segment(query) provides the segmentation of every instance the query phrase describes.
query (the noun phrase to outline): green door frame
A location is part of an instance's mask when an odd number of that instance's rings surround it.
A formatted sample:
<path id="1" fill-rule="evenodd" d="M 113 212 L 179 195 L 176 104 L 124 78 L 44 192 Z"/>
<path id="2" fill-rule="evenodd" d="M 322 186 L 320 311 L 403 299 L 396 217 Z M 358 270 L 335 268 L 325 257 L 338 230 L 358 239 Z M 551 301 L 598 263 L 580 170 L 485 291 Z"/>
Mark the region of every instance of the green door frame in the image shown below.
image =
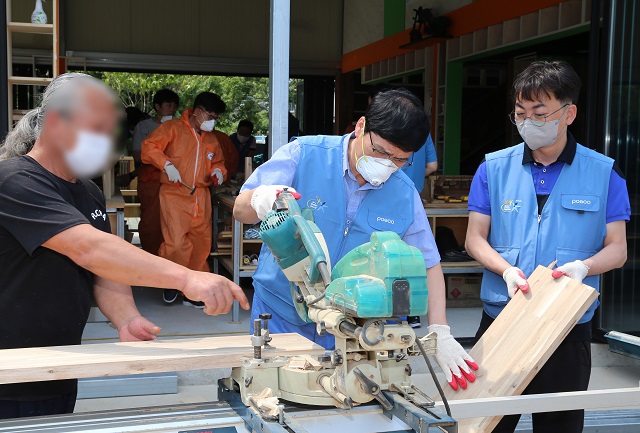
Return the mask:
<path id="1" fill-rule="evenodd" d="M 383 34 L 385 38 L 405 30 L 405 11 L 406 5 L 405 0 L 384 0 L 384 23 Z"/>
<path id="2" fill-rule="evenodd" d="M 478 60 L 499 54 L 567 37 L 586 32 L 590 30 L 590 24 L 588 23 L 552 34 L 483 52 L 478 54 L 447 62 L 446 69 L 445 114 L 443 171 L 444 175 L 458 175 L 460 171 L 462 95 L 463 73 L 463 67 L 466 62 Z"/>

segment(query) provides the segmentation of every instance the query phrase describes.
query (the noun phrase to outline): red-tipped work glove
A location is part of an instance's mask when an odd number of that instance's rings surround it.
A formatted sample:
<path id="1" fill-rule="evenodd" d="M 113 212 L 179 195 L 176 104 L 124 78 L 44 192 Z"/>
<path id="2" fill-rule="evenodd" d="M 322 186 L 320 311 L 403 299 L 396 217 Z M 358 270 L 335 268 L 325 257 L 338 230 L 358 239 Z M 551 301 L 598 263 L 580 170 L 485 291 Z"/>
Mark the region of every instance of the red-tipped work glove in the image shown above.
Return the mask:
<path id="1" fill-rule="evenodd" d="M 223 184 L 224 178 L 222 172 L 219 168 L 215 168 L 212 173 L 211 176 L 213 180 L 213 185 L 216 186 L 220 186 Z"/>
<path id="2" fill-rule="evenodd" d="M 567 276 L 580 282 L 582 282 L 587 275 L 590 269 L 583 261 L 578 260 L 571 262 L 567 263 L 559 267 L 552 272 L 552 277 L 555 279 L 559 278 L 563 276 Z"/>
<path id="3" fill-rule="evenodd" d="M 444 373 L 447 381 L 453 390 L 464 389 L 468 388 L 467 382 L 474 382 L 476 377 L 472 370 L 478 370 L 478 366 L 475 362 L 455 339 L 450 335 L 450 326 L 435 324 L 427 327 L 427 333 L 436 332 L 437 336 L 437 343 L 436 360 Z"/>
<path id="4" fill-rule="evenodd" d="M 282 193 L 285 189 L 293 195 L 296 199 L 300 199 L 300 194 L 292 187 L 284 185 L 261 185 L 254 190 L 250 203 L 251 206 L 254 210 L 260 220 L 264 220 L 265 216 L 273 209 L 273 206 L 280 193 Z"/>
<path id="5" fill-rule="evenodd" d="M 503 272 L 503 278 L 506 283 L 509 297 L 512 298 L 518 290 L 522 291 L 524 293 L 528 293 L 530 289 L 529 285 L 523 272 L 519 268 L 515 267 L 510 267 Z"/>

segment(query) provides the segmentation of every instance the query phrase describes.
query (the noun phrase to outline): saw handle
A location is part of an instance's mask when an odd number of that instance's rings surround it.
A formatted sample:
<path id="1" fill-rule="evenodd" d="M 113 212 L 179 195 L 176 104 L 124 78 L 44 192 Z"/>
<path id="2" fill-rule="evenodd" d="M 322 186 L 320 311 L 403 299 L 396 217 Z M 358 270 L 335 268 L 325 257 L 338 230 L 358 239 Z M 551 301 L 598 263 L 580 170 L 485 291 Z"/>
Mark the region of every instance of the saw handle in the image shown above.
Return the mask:
<path id="1" fill-rule="evenodd" d="M 384 395 L 381 391 L 380 386 L 375 382 L 368 377 L 357 367 L 353 368 L 353 372 L 360 383 L 362 390 L 367 394 L 373 397 L 382 405 L 384 409 L 389 410 L 393 409 L 393 405 Z"/>
<path id="2" fill-rule="evenodd" d="M 328 275 L 327 259 L 321 246 L 315 234 L 312 230 L 307 220 L 298 213 L 292 215 L 293 220 L 297 227 L 299 235 L 309 255 L 312 265 L 309 271 L 309 278 L 311 285 L 321 281 L 326 285 L 329 283 L 325 280 L 328 276 L 330 283 L 330 275 Z M 324 268 L 322 273 L 319 268 Z"/>

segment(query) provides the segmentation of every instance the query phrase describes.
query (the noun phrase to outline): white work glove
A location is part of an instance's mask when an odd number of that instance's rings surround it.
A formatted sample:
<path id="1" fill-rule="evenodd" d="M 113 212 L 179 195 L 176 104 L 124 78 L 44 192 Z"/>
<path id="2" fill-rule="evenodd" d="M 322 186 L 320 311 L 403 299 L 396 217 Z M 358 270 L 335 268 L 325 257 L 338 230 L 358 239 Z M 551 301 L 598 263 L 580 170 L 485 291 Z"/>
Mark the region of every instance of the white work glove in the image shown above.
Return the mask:
<path id="1" fill-rule="evenodd" d="M 219 168 L 215 168 L 212 173 L 211 176 L 213 179 L 213 185 L 216 186 L 220 186 L 222 185 L 224 180 L 222 172 Z"/>
<path id="2" fill-rule="evenodd" d="M 552 277 L 555 279 L 559 278 L 563 276 L 567 276 L 577 281 L 582 282 L 587 275 L 590 268 L 583 262 L 579 260 L 575 260 L 575 261 L 567 263 L 555 269 L 552 273 Z"/>
<path id="3" fill-rule="evenodd" d="M 523 272 L 519 268 L 515 267 L 510 267 L 503 272 L 503 278 L 507 286 L 509 298 L 513 298 L 518 290 L 520 290 L 524 293 L 528 293 L 530 289 L 529 285 Z"/>
<path id="4" fill-rule="evenodd" d="M 175 166 L 169 161 L 165 162 L 165 166 L 164 170 L 166 173 L 170 182 L 177 183 L 183 182 L 182 181 L 182 180 L 179 172 Z"/>
<path id="5" fill-rule="evenodd" d="M 266 214 L 273 210 L 273 206 L 278 196 L 285 188 L 298 199 L 300 196 L 294 188 L 284 185 L 262 185 L 254 189 L 250 204 L 251 206 L 257 214 L 260 220 L 264 220 Z"/>
<path id="6" fill-rule="evenodd" d="M 467 389 L 467 382 L 474 382 L 476 378 L 475 374 L 471 370 L 478 370 L 478 366 L 475 362 L 455 339 L 450 335 L 450 327 L 446 325 L 433 324 L 428 326 L 427 333 L 436 332 L 437 336 L 437 343 L 436 360 L 444 373 L 449 384 L 454 391 L 460 388 Z"/>

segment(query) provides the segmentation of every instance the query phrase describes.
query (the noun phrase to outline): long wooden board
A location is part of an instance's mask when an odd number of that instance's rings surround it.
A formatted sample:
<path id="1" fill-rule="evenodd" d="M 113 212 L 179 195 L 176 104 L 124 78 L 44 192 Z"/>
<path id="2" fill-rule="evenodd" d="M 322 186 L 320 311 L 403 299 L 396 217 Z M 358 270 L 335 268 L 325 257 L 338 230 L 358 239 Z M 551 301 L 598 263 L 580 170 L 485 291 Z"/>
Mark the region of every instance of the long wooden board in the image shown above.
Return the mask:
<path id="1" fill-rule="evenodd" d="M 74 346 L 62 346 L 0 350 L 0 383 L 13 383 L 78 378 L 98 377 L 147 373 L 234 367 L 240 366 L 243 357 L 253 357 L 253 349 L 248 335 L 234 336 L 160 340 L 146 342 L 93 344 Z M 324 348 L 297 334 L 273 334 L 272 350 L 263 350 L 263 356 L 278 355 L 297 355 L 302 354 L 319 355 L 324 353 Z"/>
<path id="2" fill-rule="evenodd" d="M 539 266 L 528 279 L 531 290 L 526 294 L 518 292 L 469 353 L 480 366 L 476 381 L 465 390 L 452 391 L 446 383 L 446 396 L 450 400 L 501 397 L 517 395 L 521 394 L 537 373 L 597 297 L 597 290 L 564 276 L 554 281 L 551 269 Z M 501 416 L 465 419 L 460 422 L 459 431 L 465 433 L 490 433 L 500 420 Z M 456 417 L 455 411 L 451 414 Z"/>

